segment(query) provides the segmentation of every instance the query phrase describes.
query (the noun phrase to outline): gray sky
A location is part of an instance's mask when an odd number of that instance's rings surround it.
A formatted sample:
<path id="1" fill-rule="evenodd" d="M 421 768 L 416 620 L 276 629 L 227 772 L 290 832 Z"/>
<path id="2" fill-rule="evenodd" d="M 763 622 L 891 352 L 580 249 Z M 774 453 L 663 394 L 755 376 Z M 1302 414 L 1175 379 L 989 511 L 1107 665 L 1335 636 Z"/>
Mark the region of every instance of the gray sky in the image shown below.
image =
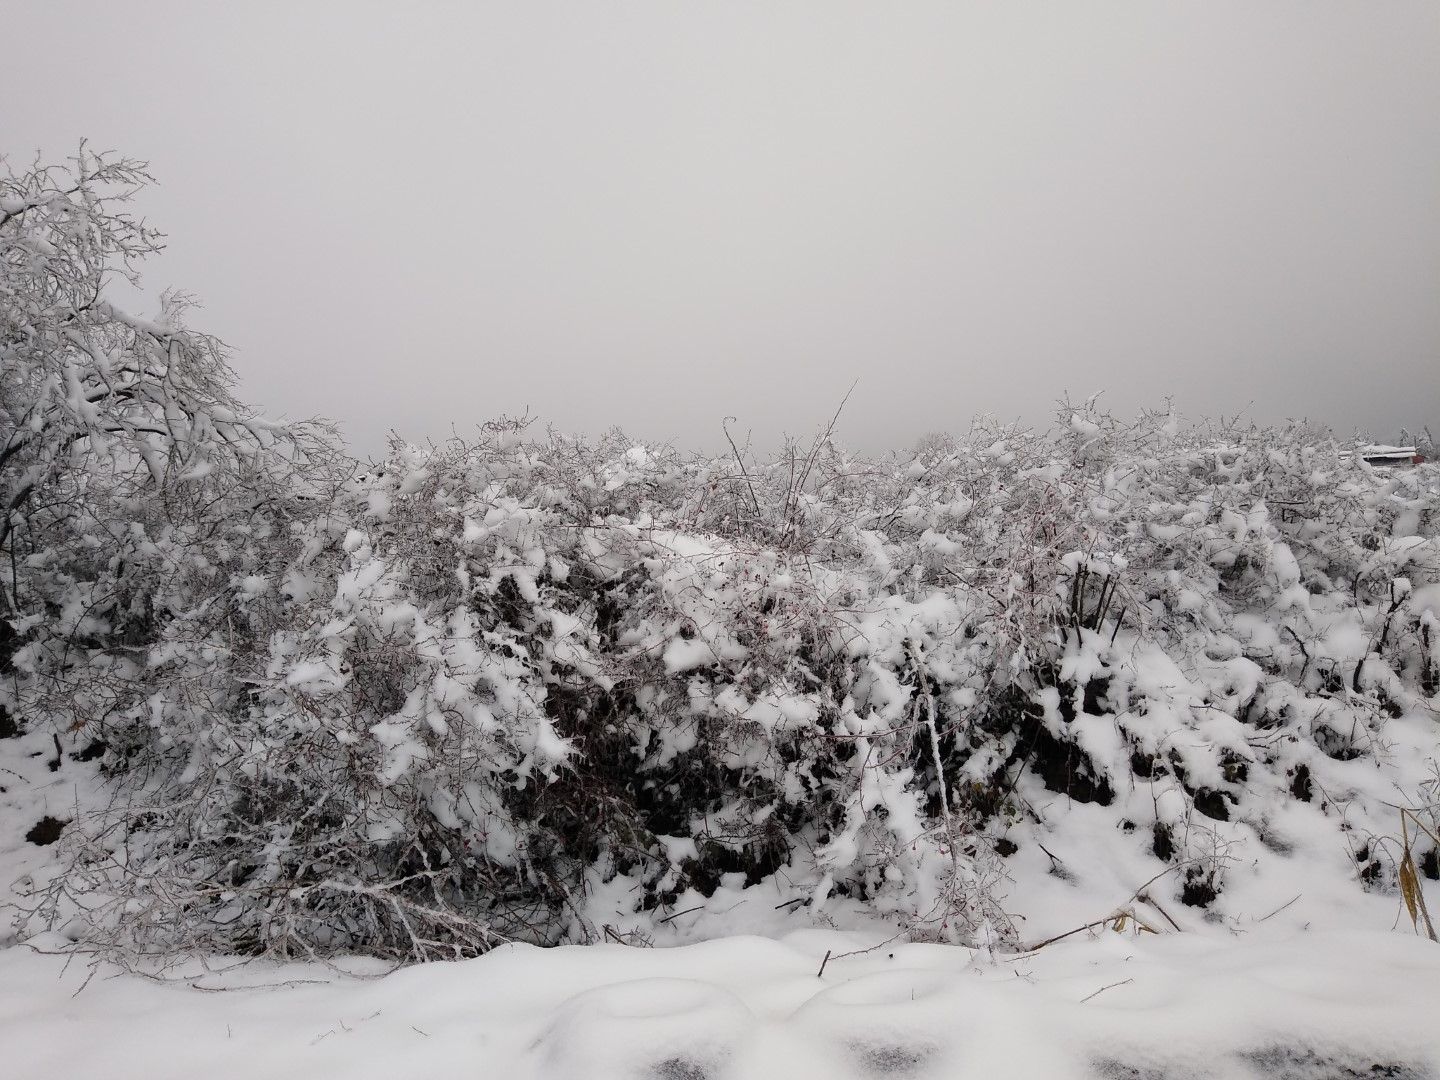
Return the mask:
<path id="1" fill-rule="evenodd" d="M 908 446 L 926 429 L 964 430 L 977 411 L 1044 424 L 1057 397 L 1098 392 L 1119 412 L 1172 397 L 1185 415 L 1303 416 L 1389 438 L 1401 424 L 1440 426 L 1440 2 L 1359 2 L 789 3 L 123 3 L 10 0 L 0 21 L 0 147 L 15 159 L 69 154 L 80 137 L 148 159 L 163 185 L 143 205 L 171 246 L 147 271 L 147 287 L 182 286 L 207 304 L 194 322 L 231 342 L 245 397 L 276 413 L 335 417 L 361 453 L 379 450 L 389 427 L 417 440 L 526 408 L 563 429 L 594 434 L 618 423 L 636 436 L 713 446 L 728 413 L 768 444 L 780 433 L 811 434 L 857 377 L 840 441 L 865 450 Z"/>

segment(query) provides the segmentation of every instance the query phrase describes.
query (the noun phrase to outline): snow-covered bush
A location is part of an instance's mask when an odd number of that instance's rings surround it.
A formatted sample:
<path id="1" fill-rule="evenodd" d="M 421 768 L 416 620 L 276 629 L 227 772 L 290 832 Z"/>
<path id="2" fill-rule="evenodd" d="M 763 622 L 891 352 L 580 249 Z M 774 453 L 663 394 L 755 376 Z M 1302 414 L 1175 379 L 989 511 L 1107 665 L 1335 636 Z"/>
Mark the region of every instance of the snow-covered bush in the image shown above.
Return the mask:
<path id="1" fill-rule="evenodd" d="M 785 882 L 783 893 L 820 911 L 838 895 L 940 940 L 1013 941 L 1003 893 L 1006 835 L 1044 834 L 1040 792 L 1109 808 L 1174 875 L 1181 899 L 1202 906 L 1219 893 L 1240 822 L 1262 831 L 1271 797 L 1335 801 L 1355 837 L 1384 816 L 1334 780 L 1351 761 L 1382 756 L 1389 717 L 1432 708 L 1436 495 L 1427 472 L 1381 475 L 1326 446 L 1303 445 L 1287 432 L 1184 432 L 1162 415 L 1123 426 L 1088 409 L 1070 414 L 1054 440 L 984 428 L 937 460 L 855 464 L 835 452 L 820 471 L 821 490 L 777 545 L 771 525 L 714 495 L 737 480 L 732 461 L 692 461 L 612 435 L 593 446 L 498 422 L 479 441 L 424 451 L 398 443 L 382 468 L 197 543 L 178 534 L 155 546 L 186 573 L 156 582 L 150 606 L 169 613 L 141 662 L 93 649 L 91 667 L 126 664 L 127 697 L 93 678 L 65 714 L 105 739 L 124 799 L 70 841 L 78 860 L 68 882 L 98 933 L 153 946 L 277 951 L 364 950 L 414 958 L 474 950 L 509 937 L 548 942 L 601 936 L 585 897 L 595 889 L 630 897 L 620 930 L 727 885 Z M 1357 877 L 1376 888 L 1394 877 L 1356 844 Z M 738 483 L 763 493 L 765 468 Z"/>
<path id="2" fill-rule="evenodd" d="M 1163 412 L 1122 423 L 1089 403 L 1063 406 L 1050 434 L 979 422 L 968 437 L 927 438 L 914 457 L 867 461 L 838 450 L 829 431 L 766 462 L 741 449 L 707 460 L 611 434 L 592 443 L 496 421 L 473 441 L 423 449 L 397 442 L 381 465 L 348 463 L 322 428 L 263 424 L 235 401 L 219 344 L 178 322 L 134 320 L 102 299 L 106 274 L 155 248 L 155 237 L 114 209 L 110 187 L 143 181 L 142 168 L 81 153 L 68 175 L 41 169 L 0 182 L 1 328 L 0 493 L 6 501 L 0 706 L 102 756 L 114 800 L 64 833 L 70 870 L 34 901 L 36 913 L 108 948 L 293 954 L 361 951 L 408 959 L 474 953 L 502 940 L 632 939 L 721 893 L 762 885 L 773 907 L 868 911 L 920 937 L 1002 947 L 1019 939 L 1006 859 L 1029 846 L 1074 877 L 1045 844 L 1074 817 L 1100 812 L 1118 850 L 1151 864 L 1171 895 L 1197 908 L 1220 904 L 1244 851 L 1284 851 L 1296 815 L 1336 845 L 1359 889 L 1394 890 L 1400 870 L 1390 804 L 1408 804 L 1402 763 L 1434 754 L 1440 671 L 1440 487 L 1434 465 L 1385 473 L 1304 428 L 1192 427 Z"/>

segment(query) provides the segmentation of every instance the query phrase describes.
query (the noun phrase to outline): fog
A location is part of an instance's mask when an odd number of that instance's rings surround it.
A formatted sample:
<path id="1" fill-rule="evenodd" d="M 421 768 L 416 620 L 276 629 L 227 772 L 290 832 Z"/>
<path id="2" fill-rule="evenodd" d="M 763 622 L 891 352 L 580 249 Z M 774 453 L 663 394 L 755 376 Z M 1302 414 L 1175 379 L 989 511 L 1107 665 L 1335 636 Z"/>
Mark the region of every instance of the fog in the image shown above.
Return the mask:
<path id="1" fill-rule="evenodd" d="M 179 286 L 205 301 L 193 322 L 230 342 L 245 397 L 277 415 L 334 417 L 360 453 L 378 453 L 391 428 L 418 442 L 526 410 L 563 430 L 594 434 L 617 424 L 635 436 L 711 448 L 728 414 L 762 446 L 817 429 L 858 379 L 838 429 L 841 442 L 869 451 L 908 446 L 927 430 L 964 430 L 978 411 L 1044 425 L 1057 399 L 1097 393 L 1119 413 L 1171 399 L 1184 416 L 1302 417 L 1386 439 L 1440 419 L 1440 4 L 1415 3 L 935 3 L 111 4 L 13 3 L 0 21 L 0 144 L 14 168 L 72 153 L 80 138 L 148 160 L 160 183 L 141 204 L 171 243 L 146 269 L 146 291 Z"/>

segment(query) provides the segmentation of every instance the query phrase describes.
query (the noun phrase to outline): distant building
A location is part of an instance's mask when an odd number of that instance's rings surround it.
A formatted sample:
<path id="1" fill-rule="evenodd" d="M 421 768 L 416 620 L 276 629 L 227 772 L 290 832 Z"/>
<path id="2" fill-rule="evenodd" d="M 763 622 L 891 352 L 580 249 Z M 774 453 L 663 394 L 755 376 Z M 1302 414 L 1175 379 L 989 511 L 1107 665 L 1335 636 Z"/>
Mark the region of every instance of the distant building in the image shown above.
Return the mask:
<path id="1" fill-rule="evenodd" d="M 1364 460 L 1372 466 L 1389 467 L 1398 467 L 1422 464 L 1426 460 L 1419 454 L 1415 446 L 1396 446 L 1372 445 L 1361 447 L 1359 451 Z"/>

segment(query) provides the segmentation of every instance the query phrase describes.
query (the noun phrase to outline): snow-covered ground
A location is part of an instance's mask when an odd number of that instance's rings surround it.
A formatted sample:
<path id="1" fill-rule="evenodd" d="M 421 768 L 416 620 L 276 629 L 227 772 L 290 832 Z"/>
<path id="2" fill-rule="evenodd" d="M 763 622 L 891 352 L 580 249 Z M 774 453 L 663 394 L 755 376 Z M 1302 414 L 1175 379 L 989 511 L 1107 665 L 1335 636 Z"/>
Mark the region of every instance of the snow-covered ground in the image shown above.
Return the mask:
<path id="1" fill-rule="evenodd" d="M 1395 898 L 1324 888 L 1329 872 L 1297 868 L 1287 887 L 1301 895 L 1275 914 L 1222 920 L 1166 903 L 1136 911 L 1166 932 L 1147 934 L 1130 921 L 1106 923 L 1031 952 L 987 957 L 964 948 L 888 939 L 883 930 L 802 929 L 816 920 L 803 910 L 776 911 L 760 886 L 719 895 L 705 910 L 657 926 L 657 942 L 709 939 L 669 947 L 505 945 L 478 959 L 389 970 L 371 959 L 333 965 L 194 960 L 154 978 L 91 964 L 58 932 L 0 949 L 0 1074 L 14 1080 L 337 1077 L 463 1076 L 575 1080 L 722 1080 L 726 1078 L 1065 1077 L 1425 1077 L 1440 1072 L 1440 948 L 1397 923 Z M 7 885 L 45 879 L 53 847 L 27 842 L 25 834 L 42 815 L 64 820 L 99 793 L 92 764 L 56 757 L 49 735 L 0 741 L 0 863 Z M 1099 900 L 1109 889 L 1139 889 L 1138 863 L 1081 889 L 1052 874 L 1033 875 L 1019 867 L 1035 940 L 1107 914 Z M 1084 843 L 1087 808 L 1077 806 L 1056 843 Z M 1269 901 L 1264 882 L 1255 884 L 1245 902 Z"/>
<path id="2" fill-rule="evenodd" d="M 739 935 L 677 948 L 504 946 L 476 960 L 419 965 L 368 979 L 309 965 L 190 966 L 173 985 L 97 970 L 45 951 L 45 939 L 0 952 L 0 1027 L 9 1078 L 184 1078 L 468 1076 L 608 1080 L 758 1078 L 966 1077 L 1427 1076 L 1440 1064 L 1440 948 L 1407 936 L 1370 932 L 1231 937 L 1202 934 L 1139 936 L 1107 929 L 990 965 L 952 946 L 889 943 L 858 933 L 803 931 L 778 940 Z"/>

